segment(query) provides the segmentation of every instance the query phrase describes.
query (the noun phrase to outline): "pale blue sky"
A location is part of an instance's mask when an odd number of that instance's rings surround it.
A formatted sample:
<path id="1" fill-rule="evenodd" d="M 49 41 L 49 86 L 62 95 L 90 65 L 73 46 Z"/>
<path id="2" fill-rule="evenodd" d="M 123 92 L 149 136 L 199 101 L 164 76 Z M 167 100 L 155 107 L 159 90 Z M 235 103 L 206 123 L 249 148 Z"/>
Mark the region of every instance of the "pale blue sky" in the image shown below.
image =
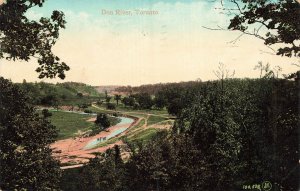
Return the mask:
<path id="1" fill-rule="evenodd" d="M 53 10 L 60 10 L 65 12 L 67 23 L 67 31 L 74 31 L 73 25 L 80 26 L 81 19 L 88 17 L 89 22 L 89 26 L 83 26 L 79 28 L 92 26 L 95 27 L 95 23 L 100 28 L 115 29 L 116 26 L 119 33 L 121 30 L 130 31 L 136 27 L 145 28 L 152 32 L 160 32 L 161 26 L 165 26 L 165 31 L 172 32 L 182 32 L 190 31 L 192 27 L 195 30 L 203 30 L 202 25 L 220 24 L 220 17 L 225 17 L 219 14 L 217 18 L 212 17 L 216 12 L 213 8 L 220 7 L 220 3 L 206 0 L 183 0 L 149 0 L 145 1 L 139 0 L 64 0 L 47 0 L 42 8 L 36 7 L 29 11 L 28 15 L 34 18 L 38 18 L 41 16 L 49 16 Z M 102 10 L 109 10 L 113 11 L 118 10 L 129 10 L 133 11 L 137 9 L 142 10 L 151 10 L 158 11 L 159 14 L 155 16 L 126 16 L 112 15 L 108 16 L 102 14 Z"/>
<path id="2" fill-rule="evenodd" d="M 268 62 L 273 66 L 280 65 L 283 69 L 283 73 L 288 73 L 297 70 L 291 63 L 299 63 L 299 59 L 292 59 L 264 53 L 270 51 L 259 39 L 249 36 L 244 36 L 236 44 L 228 43 L 239 36 L 240 32 L 213 31 L 204 29 L 203 26 L 215 28 L 219 26 L 226 28 L 229 23 L 229 18 L 224 14 L 220 14 L 220 1 L 213 2 L 208 0 L 189 1 L 169 0 L 164 1 L 158 0 L 47 0 L 42 8 L 37 7 L 28 11 L 27 16 L 33 19 L 38 19 L 42 16 L 50 17 L 52 10 L 60 10 L 65 13 L 67 22 L 66 29 L 61 31 L 60 37 L 53 49 L 55 54 L 68 64 L 71 68 L 65 81 L 77 81 L 95 85 L 137 85 L 151 83 L 189 81 L 198 79 L 207 80 L 216 78 L 213 71 L 217 69 L 219 62 L 223 62 L 230 71 L 235 70 L 235 77 L 259 77 L 259 72 L 252 70 L 259 61 Z M 22 62 L 9 62 L 5 60 L 0 60 L 0 75 L 18 82 L 24 79 L 28 81 L 39 81 L 38 76 L 34 71 L 37 66 L 36 60 L 32 60 L 28 63 Z M 112 11 L 119 10 L 128 10 L 133 12 L 132 16 L 108 15 L 101 14 L 103 9 Z M 158 15 L 135 15 L 134 9 L 158 11 Z M 62 82 L 58 79 L 44 81 L 51 82 Z"/>

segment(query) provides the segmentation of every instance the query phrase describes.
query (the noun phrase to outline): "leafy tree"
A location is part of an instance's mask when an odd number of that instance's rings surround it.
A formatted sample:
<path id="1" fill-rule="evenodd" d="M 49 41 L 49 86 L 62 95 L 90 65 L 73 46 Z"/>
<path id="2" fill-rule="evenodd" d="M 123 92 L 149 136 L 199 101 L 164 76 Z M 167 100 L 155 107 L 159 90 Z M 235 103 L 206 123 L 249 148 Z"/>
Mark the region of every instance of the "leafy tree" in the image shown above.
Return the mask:
<path id="1" fill-rule="evenodd" d="M 79 93 L 78 91 L 77 96 L 81 98 L 83 97 L 83 94 L 80 92 Z"/>
<path id="2" fill-rule="evenodd" d="M 298 190 L 298 185 L 294 183 L 295 179 L 299 177 L 299 172 L 296 171 L 299 167 L 297 160 L 299 146 L 296 138 L 298 135 L 297 130 L 297 122 L 299 119 L 297 112 L 297 82 L 275 79 L 248 80 L 238 80 L 228 79 L 223 82 L 210 82 L 200 87 L 197 94 L 194 95 L 194 102 L 183 110 L 180 120 L 176 122 L 176 127 L 192 138 L 198 149 L 202 154 L 199 158 L 205 164 L 206 177 L 200 185 L 203 190 L 206 186 L 214 186 L 214 190 L 228 190 L 232 189 L 239 190 L 243 184 L 259 183 L 266 180 L 271 181 L 275 190 L 280 188 L 284 190 Z"/>
<path id="3" fill-rule="evenodd" d="M 140 93 L 142 94 L 138 94 L 134 95 L 138 104 L 139 104 L 139 107 L 143 109 L 151 109 L 153 105 L 154 104 L 152 99 L 150 95 L 147 93 Z"/>
<path id="4" fill-rule="evenodd" d="M 95 103 L 97 103 L 97 105 L 101 106 L 102 105 L 104 101 L 103 100 L 99 100 Z"/>
<path id="5" fill-rule="evenodd" d="M 155 106 L 156 108 L 160 109 L 164 108 L 167 104 L 167 100 L 166 99 L 162 93 L 163 92 L 158 92 L 155 96 L 154 100 Z"/>
<path id="6" fill-rule="evenodd" d="M 187 92 L 188 89 L 191 89 L 199 85 L 197 84 L 199 83 L 194 83 L 196 84 L 188 85 L 185 87 L 177 86 L 171 87 L 173 86 L 164 89 L 158 92 L 157 96 L 157 104 L 163 106 L 161 105 L 166 105 L 168 112 L 172 115 L 179 116 L 180 113 L 183 108 L 183 106 L 188 104 L 189 100 L 184 96 Z"/>
<path id="7" fill-rule="evenodd" d="M 129 98 L 127 97 L 125 97 L 120 101 L 126 106 L 124 107 L 129 106 Z"/>
<path id="8" fill-rule="evenodd" d="M 55 128 L 46 120 L 46 116 L 40 117 L 35 111 L 22 91 L 8 81 L 0 77 L 0 183 L 0 188 L 6 190 L 57 190 L 60 173 L 59 165 L 58 161 L 54 160 L 51 155 L 52 151 L 49 146 L 54 140 L 57 134 Z M 16 60 L 18 59 L 27 61 L 33 57 L 37 58 L 39 66 L 36 70 L 39 74 L 39 78 L 53 78 L 57 76 L 64 80 L 66 71 L 70 70 L 68 66 L 52 53 L 52 48 L 59 36 L 59 30 L 65 27 L 64 13 L 57 11 L 53 11 L 51 18 L 46 18 L 42 17 L 39 21 L 29 20 L 25 15 L 26 11 L 35 6 L 42 6 L 45 0 L 8 0 L 0 5 L 0 32 L 1 40 L 0 59 L 5 58 L 9 60 Z"/>
<path id="9" fill-rule="evenodd" d="M 57 95 L 55 94 L 52 94 L 48 95 L 44 96 L 46 97 L 41 98 L 41 104 L 43 105 L 50 106 L 54 106 L 58 105 L 59 99 Z"/>
<path id="10" fill-rule="evenodd" d="M 42 113 L 45 118 L 51 117 L 52 116 L 52 112 L 51 114 L 48 109 L 44 109 L 43 108 Z"/>
<path id="11" fill-rule="evenodd" d="M 107 103 L 107 109 L 112 110 L 116 110 L 116 105 L 112 103 Z"/>
<path id="12" fill-rule="evenodd" d="M 183 104 L 181 98 L 175 98 L 169 102 L 167 107 L 168 113 L 172 115 L 179 116 L 181 112 L 181 111 L 183 108 Z"/>
<path id="13" fill-rule="evenodd" d="M 44 115 L 48 112 L 43 111 L 44 116 L 42 117 L 35 113 L 35 109 L 28 103 L 28 99 L 22 91 L 10 82 L 2 78 L 0 78 L 0 153 L 0 188 L 4 190 L 52 190 L 57 189 L 60 175 L 59 162 L 53 159 L 51 155 L 52 151 L 49 146 L 55 139 L 57 135 L 55 128 L 46 118 L 49 115 Z"/>
<path id="14" fill-rule="evenodd" d="M 228 190 L 233 189 L 235 179 L 239 170 L 238 159 L 238 153 L 240 153 L 241 145 L 239 138 L 239 125 L 233 120 L 230 106 L 233 105 L 233 101 L 224 89 L 223 83 L 208 83 L 202 93 L 198 95 L 193 104 L 187 109 L 183 115 L 187 117 L 187 119 L 184 118 L 181 125 L 186 124 L 186 130 L 189 135 L 193 137 L 193 142 L 201 153 L 199 157 L 204 163 L 206 167 L 204 171 L 208 175 L 204 177 L 200 184 L 201 189 L 214 188 L 214 190 Z"/>
<path id="15" fill-rule="evenodd" d="M 130 97 L 125 97 L 122 99 L 122 103 L 126 106 L 130 106 L 133 107 L 135 103 L 135 100 L 133 96 L 128 96 Z"/>
<path id="16" fill-rule="evenodd" d="M 88 103 L 80 103 L 82 104 L 78 104 L 78 107 L 84 110 L 85 109 L 89 107 L 90 106 L 92 105 Z"/>
<path id="17" fill-rule="evenodd" d="M 108 95 L 108 91 L 106 89 L 105 91 L 105 99 L 107 99 Z"/>
<path id="18" fill-rule="evenodd" d="M 106 102 L 106 103 L 110 103 L 112 97 L 110 96 L 108 96 L 105 98 Z"/>
<path id="19" fill-rule="evenodd" d="M 103 128 L 104 129 L 108 128 L 110 126 L 110 122 L 107 116 L 107 114 L 103 113 L 98 113 L 97 116 L 95 123 L 97 125 Z"/>
<path id="20" fill-rule="evenodd" d="M 116 102 L 117 100 L 117 104 L 118 106 L 120 99 L 121 101 L 122 96 L 120 94 L 116 94 L 115 97 Z"/>
<path id="21" fill-rule="evenodd" d="M 199 181 L 201 178 L 206 176 L 205 171 L 202 175 L 200 169 L 204 168 L 201 159 L 199 158 L 200 154 L 195 148 L 189 138 L 181 135 L 177 136 L 169 136 L 167 132 L 160 132 L 149 144 L 137 146 L 138 153 L 133 153 L 133 155 L 127 163 L 126 166 L 128 173 L 128 178 L 126 184 L 129 186 L 130 190 L 201 190 L 199 186 Z"/>
<path id="22" fill-rule="evenodd" d="M 90 162 L 82 168 L 80 175 L 81 179 L 79 187 L 80 190 L 95 191 L 103 191 L 107 190 L 116 191 L 123 191 L 127 190 L 123 180 L 126 178 L 126 173 L 123 162 L 120 155 L 120 149 L 117 145 L 112 149 L 110 149 L 103 153 L 90 160 Z"/>
<path id="23" fill-rule="evenodd" d="M 56 56 L 52 53 L 52 48 L 55 44 L 59 36 L 59 31 L 61 28 L 65 28 L 66 20 L 65 22 L 63 12 L 54 10 L 50 18 L 41 17 L 39 21 L 29 20 L 25 15 L 28 9 L 37 6 L 41 7 L 45 0 L 7 0 L 6 2 L 0 5 L 0 12 L 1 16 L 0 23 L 0 32 L 1 40 L 0 59 L 5 58 L 9 60 L 16 60 L 18 59 L 28 61 L 32 57 L 36 57 L 40 66 L 36 70 L 39 74 L 39 78 L 53 78 L 57 76 L 62 79 L 66 78 L 64 72 L 69 70 L 69 67 Z"/>
<path id="24" fill-rule="evenodd" d="M 276 51 L 277 55 L 287 56 L 289 57 L 293 56 L 300 57 L 300 46 L 299 42 L 300 38 L 300 27 L 299 29 L 300 21 L 300 3 L 295 0 L 261 0 L 257 1 L 241 0 L 228 0 L 233 3 L 234 3 L 236 11 L 232 11 L 232 7 L 228 7 L 229 14 L 235 13 L 235 15 L 231 20 L 228 29 L 234 30 L 238 30 L 246 34 L 253 35 L 263 40 L 265 44 L 269 46 L 273 45 L 278 44 L 279 46 L 278 50 Z"/>

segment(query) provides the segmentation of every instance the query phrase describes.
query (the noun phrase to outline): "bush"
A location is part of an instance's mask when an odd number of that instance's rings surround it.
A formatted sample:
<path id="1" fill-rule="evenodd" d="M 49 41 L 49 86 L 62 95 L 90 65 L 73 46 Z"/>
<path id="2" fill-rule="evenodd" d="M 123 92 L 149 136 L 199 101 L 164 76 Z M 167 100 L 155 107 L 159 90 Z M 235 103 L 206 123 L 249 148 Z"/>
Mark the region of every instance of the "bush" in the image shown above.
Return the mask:
<path id="1" fill-rule="evenodd" d="M 98 101 L 95 103 L 100 106 L 102 105 L 104 101 L 102 100 Z"/>
<path id="2" fill-rule="evenodd" d="M 108 128 L 110 126 L 110 122 L 107 115 L 108 114 L 100 113 L 96 115 L 98 116 L 97 117 L 95 123 L 95 124 L 101 127 L 103 127 L 103 129 Z"/>
<path id="3" fill-rule="evenodd" d="M 91 110 L 87 109 L 86 110 L 85 108 L 84 113 L 93 113 Z"/>
<path id="4" fill-rule="evenodd" d="M 107 109 L 112 110 L 116 110 L 116 105 L 111 103 L 107 103 L 107 107 L 106 105 Z"/>
<path id="5" fill-rule="evenodd" d="M 45 118 L 51 117 L 52 116 L 52 112 L 51 114 L 48 109 L 44 109 L 43 108 L 42 113 Z"/>

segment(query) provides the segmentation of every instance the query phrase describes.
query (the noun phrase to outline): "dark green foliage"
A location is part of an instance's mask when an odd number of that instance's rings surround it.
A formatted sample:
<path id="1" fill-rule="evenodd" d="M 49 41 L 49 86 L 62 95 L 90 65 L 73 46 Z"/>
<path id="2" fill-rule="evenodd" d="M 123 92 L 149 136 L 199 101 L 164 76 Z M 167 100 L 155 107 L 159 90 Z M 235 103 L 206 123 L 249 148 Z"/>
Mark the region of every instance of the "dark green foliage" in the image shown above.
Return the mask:
<path id="1" fill-rule="evenodd" d="M 106 94 L 106 99 L 105 97 L 106 103 L 110 103 L 112 97 L 111 96 L 107 96 Z"/>
<path id="2" fill-rule="evenodd" d="M 79 175 L 82 170 L 82 168 L 72 168 L 70 169 L 66 169 L 62 171 L 62 175 L 60 183 L 60 189 L 64 191 L 80 191 L 79 189 L 79 185 L 81 182 L 80 176 Z"/>
<path id="3" fill-rule="evenodd" d="M 7 80 L 0 78 L 0 188 L 4 190 L 20 190 L 24 189 L 31 190 L 50 190 L 57 189 L 60 175 L 59 163 L 51 157 L 51 153 L 52 151 L 49 146 L 55 139 L 57 135 L 55 127 L 49 123 L 46 117 L 49 116 L 46 111 L 43 111 L 44 116 L 42 117 L 37 114 L 32 106 L 28 104 L 28 100 L 24 93 L 16 86 Z"/>
<path id="4" fill-rule="evenodd" d="M 207 176 L 204 170 L 201 174 L 201 169 L 205 167 L 199 157 L 201 153 L 196 149 L 187 137 L 183 136 L 170 137 L 166 132 L 162 132 L 148 144 L 138 146 L 138 153 L 134 153 L 133 155 L 126 165 L 128 172 L 128 179 L 126 185 L 128 185 L 130 190 L 200 190 L 199 180 Z"/>
<path id="5" fill-rule="evenodd" d="M 123 191 L 127 190 L 123 186 L 124 180 L 122 179 L 127 178 L 126 173 L 123 162 L 120 155 L 120 149 L 117 145 L 112 149 L 110 149 L 103 153 L 90 160 L 90 162 L 85 166 L 84 166 L 79 174 L 80 180 L 79 190 L 94 191 Z"/>
<path id="6" fill-rule="evenodd" d="M 79 105 L 88 104 L 99 99 L 100 94 L 92 87 L 82 83 L 69 82 L 53 84 L 41 82 L 39 83 L 28 83 L 24 82 L 17 85 L 30 96 L 32 103 L 36 105 L 54 106 L 59 105 Z"/>
<path id="7" fill-rule="evenodd" d="M 117 105 L 118 105 L 120 100 L 121 100 L 122 96 L 118 94 L 115 95 L 115 100 L 117 101 Z"/>
<path id="8" fill-rule="evenodd" d="M 41 105 L 50 106 L 54 106 L 58 105 L 59 99 L 56 95 L 46 95 L 45 97 L 41 98 L 41 102 L 40 100 Z"/>
<path id="9" fill-rule="evenodd" d="M 51 117 L 52 116 L 52 112 L 51 114 L 48 109 L 43 109 L 42 111 L 42 115 L 46 118 Z"/>
<path id="10" fill-rule="evenodd" d="M 179 116 L 181 111 L 183 108 L 182 98 L 175 98 L 173 99 L 169 102 L 167 107 L 168 113 L 172 115 Z"/>
<path id="11" fill-rule="evenodd" d="M 200 81 L 187 81 L 189 82 L 170 83 L 149 84 L 138 86 L 137 87 L 125 86 L 117 87 L 114 91 L 123 92 L 130 95 L 134 94 L 145 93 L 152 95 L 157 95 L 160 91 L 169 89 L 173 89 L 190 88 L 195 86 L 200 83 L 202 82 Z"/>
<path id="12" fill-rule="evenodd" d="M 116 110 L 116 105 L 112 103 L 107 103 L 106 106 L 107 109 L 112 110 Z"/>
<path id="13" fill-rule="evenodd" d="M 108 128 L 110 126 L 110 122 L 108 118 L 107 114 L 103 113 L 98 113 L 97 116 L 95 123 L 97 125 L 103 128 L 104 129 Z"/>
<path id="14" fill-rule="evenodd" d="M 100 106 L 102 105 L 104 101 L 100 100 L 99 100 L 95 103 Z"/>
<path id="15" fill-rule="evenodd" d="M 300 34 L 300 3 L 295 0 L 261 0 L 257 1 L 241 0 L 230 0 L 231 3 L 232 1 L 237 9 L 235 16 L 231 20 L 230 24 L 228 28 L 234 30 L 239 30 L 247 34 L 253 35 L 263 40 L 266 45 L 270 45 L 279 44 L 280 47 L 277 51 L 277 55 L 288 56 L 288 57 L 295 56 L 300 57 L 300 48 L 299 44 Z M 260 35 L 260 31 L 264 32 L 264 35 Z M 253 27 L 258 27 L 254 31 Z M 230 8 L 232 9 L 232 5 Z"/>
<path id="16" fill-rule="evenodd" d="M 190 101 L 183 96 L 191 87 L 195 88 L 195 87 L 199 86 L 200 83 L 192 83 L 186 87 L 176 86 L 167 87 L 159 91 L 158 92 L 154 100 L 157 106 L 162 107 L 162 106 L 166 106 L 169 114 L 177 116 L 179 116 L 181 111 L 185 105 L 186 106 L 189 102 Z"/>
<path id="17" fill-rule="evenodd" d="M 45 0 L 7 0 L 6 3 L 0 4 L 0 13 L 1 17 L 0 22 L 1 47 L 0 52 L 0 59 L 5 58 L 9 60 L 14 60 L 18 59 L 28 61 L 31 57 L 35 57 L 38 59 L 39 67 L 35 70 L 40 74 L 38 78 L 53 78 L 57 76 L 62 79 L 66 78 L 64 71 L 68 71 L 70 68 L 56 56 L 52 53 L 52 46 L 54 46 L 59 36 L 59 31 L 61 28 L 65 28 L 66 20 L 65 22 L 63 12 L 54 10 L 50 18 L 43 17 L 38 21 L 30 20 L 24 16 L 28 9 L 37 6 L 41 7 Z"/>
<path id="18" fill-rule="evenodd" d="M 128 96 L 130 97 L 125 97 L 122 99 L 122 103 L 126 106 L 130 106 L 133 107 L 135 103 L 135 100 L 133 96 Z"/>
<path id="19" fill-rule="evenodd" d="M 92 113 L 94 112 L 88 109 L 86 109 L 85 108 L 84 113 Z"/>
<path id="20" fill-rule="evenodd" d="M 90 106 L 92 105 L 87 103 L 83 103 L 78 105 L 79 108 L 84 110 Z"/>
<path id="21" fill-rule="evenodd" d="M 140 94 L 135 94 L 134 96 L 136 100 L 136 101 L 138 104 L 139 108 L 144 109 L 151 109 L 154 104 L 152 99 L 150 95 L 146 93 L 142 93 Z"/>
<path id="22" fill-rule="evenodd" d="M 299 176 L 298 152 L 298 130 L 297 130 L 299 118 L 298 109 L 298 88 L 296 82 L 284 80 L 266 79 L 259 80 L 226 80 L 222 83 L 218 82 L 209 83 L 199 88 L 198 92 L 192 106 L 184 110 L 179 121 L 177 123 L 177 128 L 193 137 L 193 141 L 197 147 L 203 154 L 200 158 L 204 160 L 209 166 L 206 170 L 209 175 L 205 181 L 200 185 L 208 184 L 218 190 L 240 189 L 241 185 L 258 182 L 259 183 L 266 180 L 271 181 L 276 190 L 280 187 L 274 184 L 278 184 L 286 190 L 297 190 L 298 184 L 296 180 Z"/>
<path id="23" fill-rule="evenodd" d="M 106 89 L 105 91 L 105 99 L 109 98 L 108 97 L 108 93 Z"/>
<path id="24" fill-rule="evenodd" d="M 83 94 L 79 92 L 78 94 L 77 92 L 77 96 L 81 98 L 82 96 L 83 98 Z"/>
<path id="25" fill-rule="evenodd" d="M 118 115 L 114 115 L 117 113 L 113 113 L 115 114 L 112 114 L 112 116 L 108 116 L 108 118 L 110 122 L 110 126 L 114 126 L 121 122 L 121 119 L 116 116 Z"/>
<path id="26" fill-rule="evenodd" d="M 167 101 L 163 94 L 159 93 L 158 92 L 155 96 L 154 101 L 155 107 L 159 109 L 161 109 L 165 107 L 166 105 L 167 107 Z"/>
<path id="27" fill-rule="evenodd" d="M 231 106 L 235 105 L 225 89 L 222 89 L 221 83 L 214 82 L 208 83 L 202 87 L 201 93 L 195 98 L 195 102 L 186 110 L 182 114 L 179 128 L 186 126 L 184 130 L 189 136 L 193 137 L 193 142 L 197 148 L 202 154 L 198 157 L 208 166 L 204 169 L 207 175 L 203 178 L 203 182 L 199 182 L 201 188 L 206 189 L 212 187 L 216 190 L 229 190 L 233 188 L 235 179 L 240 168 L 238 160 L 238 155 L 241 151 L 241 143 L 239 137 L 239 132 L 238 125 L 232 118 L 232 113 Z"/>

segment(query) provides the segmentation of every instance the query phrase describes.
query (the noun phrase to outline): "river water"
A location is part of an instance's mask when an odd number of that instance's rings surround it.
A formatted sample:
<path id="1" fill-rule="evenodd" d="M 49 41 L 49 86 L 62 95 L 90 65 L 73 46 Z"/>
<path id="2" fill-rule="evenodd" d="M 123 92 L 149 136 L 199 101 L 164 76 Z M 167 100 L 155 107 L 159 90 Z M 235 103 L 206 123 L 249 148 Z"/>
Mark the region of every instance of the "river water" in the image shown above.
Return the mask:
<path id="1" fill-rule="evenodd" d="M 111 132 L 110 133 L 110 134 L 105 137 L 100 138 L 92 140 L 83 148 L 86 149 L 90 149 L 94 147 L 98 144 L 106 141 L 113 137 L 114 137 L 120 134 L 126 130 L 134 121 L 134 119 L 125 117 L 117 117 L 122 120 L 117 124 L 114 126 L 121 126 L 121 125 L 123 126 Z M 124 125 L 128 125 L 126 126 L 124 128 Z"/>

